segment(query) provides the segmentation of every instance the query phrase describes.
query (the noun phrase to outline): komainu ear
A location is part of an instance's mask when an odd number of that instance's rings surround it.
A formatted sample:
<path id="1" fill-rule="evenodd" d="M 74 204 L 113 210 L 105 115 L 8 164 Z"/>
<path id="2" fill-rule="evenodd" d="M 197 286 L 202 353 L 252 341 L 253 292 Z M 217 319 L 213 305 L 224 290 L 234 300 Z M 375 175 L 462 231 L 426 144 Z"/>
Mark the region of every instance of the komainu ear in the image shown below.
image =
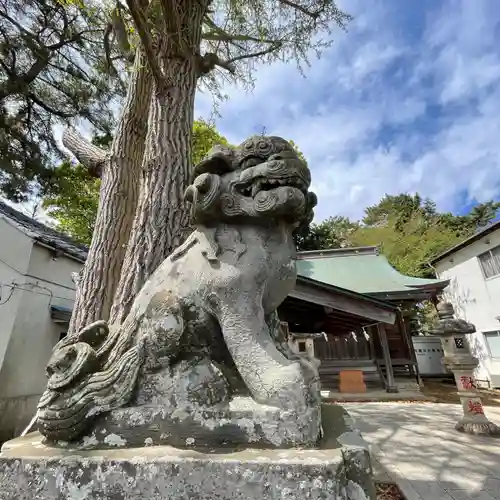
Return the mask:
<path id="1" fill-rule="evenodd" d="M 195 178 L 193 182 L 185 191 L 184 196 L 184 200 L 193 203 L 197 200 L 202 196 L 210 192 L 211 188 L 214 183 L 214 178 L 219 176 L 207 173 L 203 173 Z"/>
<path id="2" fill-rule="evenodd" d="M 211 210 L 220 198 L 220 193 L 221 179 L 219 175 L 209 173 L 205 173 L 198 176 L 190 186 L 189 185 L 184 194 L 184 200 L 192 204 L 192 217 L 194 220 L 199 213 L 201 215 Z"/>
<path id="3" fill-rule="evenodd" d="M 192 177 L 192 182 L 199 176 L 205 173 L 209 173 L 222 176 L 223 175 L 234 170 L 233 161 L 234 155 L 234 151 L 232 147 L 221 145 L 216 145 L 209 151 L 203 160 L 194 167 Z"/>

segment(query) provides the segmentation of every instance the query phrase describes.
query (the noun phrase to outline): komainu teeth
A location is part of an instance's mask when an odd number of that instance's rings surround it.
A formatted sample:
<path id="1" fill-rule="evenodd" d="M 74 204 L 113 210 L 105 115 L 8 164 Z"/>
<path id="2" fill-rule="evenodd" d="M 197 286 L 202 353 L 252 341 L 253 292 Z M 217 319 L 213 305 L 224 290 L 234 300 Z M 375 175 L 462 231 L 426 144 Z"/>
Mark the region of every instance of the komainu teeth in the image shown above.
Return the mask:
<path id="1" fill-rule="evenodd" d="M 275 188 L 275 186 L 291 186 L 297 188 L 301 190 L 306 190 L 306 186 L 300 178 L 294 177 L 289 178 L 271 179 L 263 180 L 265 179 L 255 179 L 252 184 L 242 189 L 241 192 L 244 196 L 250 196 L 255 197 L 260 191 L 265 190 L 270 190 Z"/>

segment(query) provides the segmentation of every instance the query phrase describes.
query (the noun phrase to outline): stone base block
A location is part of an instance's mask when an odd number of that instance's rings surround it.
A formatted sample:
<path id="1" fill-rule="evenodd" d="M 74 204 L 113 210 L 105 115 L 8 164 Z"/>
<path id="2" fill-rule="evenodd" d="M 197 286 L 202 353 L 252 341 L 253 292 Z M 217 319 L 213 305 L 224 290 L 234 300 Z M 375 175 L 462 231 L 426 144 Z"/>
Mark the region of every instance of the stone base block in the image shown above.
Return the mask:
<path id="1" fill-rule="evenodd" d="M 162 499 L 177 500 L 192 498 L 203 500 L 294 500 L 305 499 L 316 500 L 328 498 L 334 500 L 375 500 L 375 493 L 368 449 L 361 437 L 352 427 L 345 409 L 335 405 L 328 405 L 323 408 L 325 434 L 319 449 L 262 450 L 256 449 L 211 450 L 181 449 L 168 446 L 154 446 L 113 450 L 75 450 L 48 447 L 42 444 L 40 434 L 34 433 L 5 443 L 0 456 L 0 490 L 2 500 L 94 500 L 158 500 Z"/>
<path id="2" fill-rule="evenodd" d="M 500 427 L 493 423 L 488 421 L 480 421 L 482 422 L 467 420 L 464 419 L 456 424 L 455 428 L 457 431 L 469 434 L 491 436 L 500 437 Z"/>
<path id="3" fill-rule="evenodd" d="M 76 444 L 61 441 L 47 444 L 59 447 L 69 446 L 79 449 L 95 449 L 133 447 L 153 445 L 169 445 L 179 447 L 193 447 L 218 448 L 240 446 L 266 448 L 317 447 L 321 434 L 321 406 L 309 407 L 300 411 L 286 410 L 275 407 L 257 404 L 249 397 L 237 397 L 228 404 L 217 407 L 184 406 L 171 410 L 159 405 L 147 405 L 139 407 L 127 407 L 114 410 L 95 422 L 92 432 Z"/>

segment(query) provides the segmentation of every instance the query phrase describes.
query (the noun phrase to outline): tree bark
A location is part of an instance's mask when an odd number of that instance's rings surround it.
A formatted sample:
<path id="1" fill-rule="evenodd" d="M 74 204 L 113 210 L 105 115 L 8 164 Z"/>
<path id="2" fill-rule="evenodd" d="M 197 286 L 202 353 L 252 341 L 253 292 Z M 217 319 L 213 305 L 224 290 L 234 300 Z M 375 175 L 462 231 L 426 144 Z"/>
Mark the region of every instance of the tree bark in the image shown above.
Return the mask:
<path id="1" fill-rule="evenodd" d="M 148 132 L 141 176 L 141 185 L 138 206 L 110 318 L 111 322 L 120 324 L 125 318 L 137 293 L 157 267 L 186 237 L 189 227 L 189 210 L 182 198 L 189 179 L 191 164 L 191 143 L 194 109 L 194 103 L 198 74 L 199 49 L 203 16 L 206 10 L 209 0 L 183 0 L 182 6 L 177 5 L 176 12 L 171 15 L 163 14 L 166 21 L 166 32 L 159 41 L 159 60 L 165 85 L 156 85 L 149 113 Z"/>
<path id="2" fill-rule="evenodd" d="M 109 155 L 102 169 L 99 206 L 93 236 L 88 255 L 77 289 L 75 305 L 68 334 L 72 334 L 88 324 L 100 319 L 108 320 L 114 295 L 118 284 L 128 241 L 137 205 L 139 191 L 140 171 L 145 149 L 145 141 L 147 133 L 147 118 L 152 92 L 152 79 L 142 51 L 137 50 L 126 99 Z M 73 151 L 77 157 L 79 151 Z M 89 153 L 88 147 L 84 152 Z"/>
<path id="3" fill-rule="evenodd" d="M 81 135 L 72 128 L 69 128 L 64 131 L 63 138 L 63 143 L 67 149 L 73 152 L 73 153 L 79 162 L 87 167 L 90 173 L 96 177 L 102 177 L 102 170 L 105 166 L 109 156 L 105 151 L 84 139 Z"/>

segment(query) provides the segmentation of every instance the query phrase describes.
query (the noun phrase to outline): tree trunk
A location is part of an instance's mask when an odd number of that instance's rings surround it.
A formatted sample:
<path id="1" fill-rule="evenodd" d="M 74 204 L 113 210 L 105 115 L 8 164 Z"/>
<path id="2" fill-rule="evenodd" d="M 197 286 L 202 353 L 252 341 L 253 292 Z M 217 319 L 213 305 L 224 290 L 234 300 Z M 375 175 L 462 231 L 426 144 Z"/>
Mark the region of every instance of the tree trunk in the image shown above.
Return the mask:
<path id="1" fill-rule="evenodd" d="M 130 78 L 127 96 L 110 153 L 102 168 L 99 206 L 92 240 L 86 263 L 77 287 L 77 294 L 68 334 L 76 332 L 86 325 L 100 319 L 108 320 L 113 299 L 117 287 L 138 200 L 140 172 L 147 133 L 147 116 L 152 93 L 152 79 L 142 50 L 138 50 Z M 88 154 L 88 146 L 81 154 Z"/>
<path id="2" fill-rule="evenodd" d="M 111 313 L 111 322 L 119 324 L 124 320 L 137 293 L 157 267 L 186 236 L 189 229 L 189 210 L 183 200 L 184 191 L 188 183 L 191 166 L 191 143 L 194 109 L 194 103 L 198 74 L 198 58 L 203 15 L 206 11 L 208 0 L 183 0 L 181 8 L 171 16 L 165 16 L 167 23 L 166 33 L 159 43 L 159 60 L 166 85 L 157 87 L 154 93 L 149 114 L 146 150 L 144 155 L 138 206 L 117 291 Z"/>

